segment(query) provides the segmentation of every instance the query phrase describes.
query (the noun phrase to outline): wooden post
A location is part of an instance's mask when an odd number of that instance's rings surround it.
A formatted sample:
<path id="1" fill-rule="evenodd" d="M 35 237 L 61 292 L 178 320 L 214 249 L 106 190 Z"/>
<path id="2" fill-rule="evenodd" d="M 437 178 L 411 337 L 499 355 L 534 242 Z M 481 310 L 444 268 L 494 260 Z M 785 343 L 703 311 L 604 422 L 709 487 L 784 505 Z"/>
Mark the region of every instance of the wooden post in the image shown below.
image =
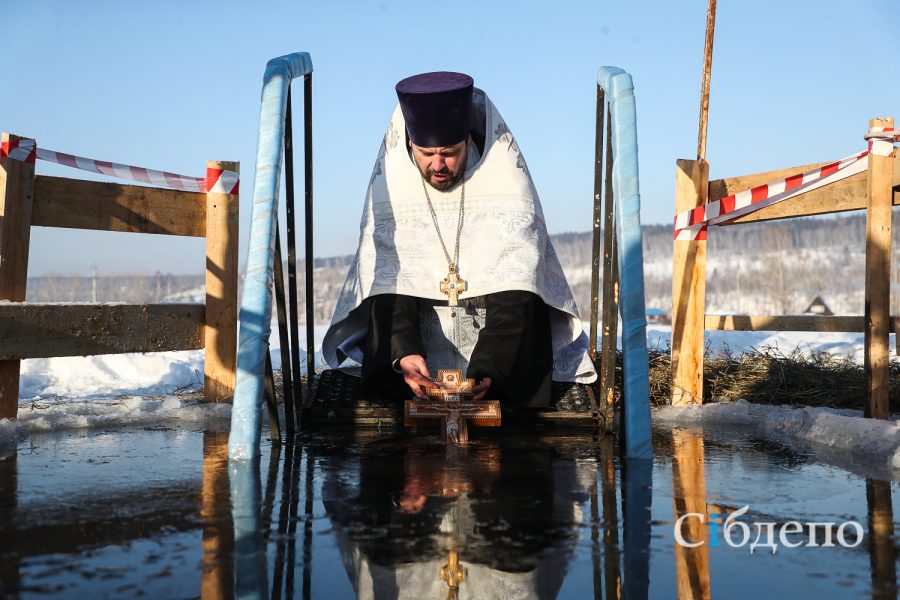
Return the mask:
<path id="1" fill-rule="evenodd" d="M 706 31 L 704 49 L 704 61 L 702 79 L 697 156 L 698 160 L 705 160 L 706 156 L 707 127 L 708 121 L 709 101 L 714 34 L 716 10 L 716 0 L 708 0 Z"/>
<path id="2" fill-rule="evenodd" d="M 864 366 L 867 382 L 867 401 L 865 409 L 865 417 L 888 419 L 890 415 L 888 399 L 889 379 L 888 373 L 890 318 L 889 311 L 890 289 L 890 270 L 893 158 L 870 153 L 868 157 L 866 239 L 865 309 L 864 317 L 865 329 Z M 869 127 L 893 127 L 894 118 L 877 118 L 869 120 Z"/>
<path id="3" fill-rule="evenodd" d="M 671 366 L 672 370 L 671 401 L 674 406 L 702 403 L 702 390 L 705 319 L 706 243 L 705 239 L 674 241 L 673 268 Z M 675 212 L 678 213 L 706 203 L 708 191 L 709 164 L 704 160 L 683 160 L 676 160 Z"/>
<path id="4" fill-rule="evenodd" d="M 13 159 L 0 152 L 0 301 L 24 302 L 26 297 L 27 271 L 32 215 L 35 166 L 33 160 L 28 161 Z M 17 418 L 20 365 L 20 360 L 0 360 L 0 418 Z M 8 145 L 22 139 L 18 136 L 2 133 L 3 145 Z"/>
<path id="5" fill-rule="evenodd" d="M 204 398 L 207 402 L 232 401 L 235 383 L 238 308 L 237 297 L 238 277 L 237 273 L 238 249 L 239 195 L 209 192 L 207 196 L 206 225 L 206 302 Z M 207 168 L 239 172 L 239 162 L 208 161 Z"/>

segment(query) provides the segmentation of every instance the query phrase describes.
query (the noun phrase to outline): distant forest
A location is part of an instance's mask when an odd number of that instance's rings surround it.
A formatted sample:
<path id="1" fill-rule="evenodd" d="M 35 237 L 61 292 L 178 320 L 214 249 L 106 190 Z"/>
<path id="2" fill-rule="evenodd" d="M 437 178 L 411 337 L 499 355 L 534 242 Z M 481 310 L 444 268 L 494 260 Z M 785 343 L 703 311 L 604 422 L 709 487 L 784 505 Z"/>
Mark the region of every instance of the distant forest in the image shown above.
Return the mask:
<path id="1" fill-rule="evenodd" d="M 821 295 L 832 310 L 839 314 L 863 314 L 865 215 L 843 217 L 798 219 L 710 229 L 707 270 L 707 312 L 728 312 L 754 314 L 801 314 L 817 294 Z M 204 277 L 157 273 L 152 275 L 102 276 L 93 277 L 49 275 L 29 279 L 27 300 L 31 302 L 118 302 L 141 303 L 203 301 Z M 645 294 L 647 306 L 669 311 L 671 306 L 672 227 L 668 225 L 650 225 L 643 228 Z M 591 246 L 591 232 L 557 234 L 551 238 L 571 284 L 583 318 L 589 317 Z M 315 259 L 315 319 L 320 325 L 329 322 L 352 256 Z M 900 259 L 892 263 L 892 313 L 900 314 Z M 305 266 L 301 259 L 298 263 L 298 285 L 301 308 L 304 304 Z M 900 225 L 895 215 L 893 234 L 894 248 L 900 248 Z"/>

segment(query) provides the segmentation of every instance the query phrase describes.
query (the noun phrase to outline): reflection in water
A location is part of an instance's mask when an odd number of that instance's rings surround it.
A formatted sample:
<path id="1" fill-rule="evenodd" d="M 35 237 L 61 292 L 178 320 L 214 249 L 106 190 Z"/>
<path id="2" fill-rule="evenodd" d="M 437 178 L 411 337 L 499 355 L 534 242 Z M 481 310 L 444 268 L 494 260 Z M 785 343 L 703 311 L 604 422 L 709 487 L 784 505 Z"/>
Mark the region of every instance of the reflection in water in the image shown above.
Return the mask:
<path id="1" fill-rule="evenodd" d="M 465 448 L 447 448 L 433 437 L 409 439 L 357 434 L 353 437 L 314 435 L 295 447 L 264 447 L 265 472 L 258 462 L 227 464 L 224 433 L 144 430 L 66 435 L 20 444 L 18 453 L 0 459 L 0 598 L 121 598 L 125 597 L 278 598 L 461 598 L 484 597 L 633 599 L 651 597 L 720 597 L 896 597 L 897 557 L 890 482 L 864 478 L 757 441 L 681 431 L 661 432 L 657 441 L 656 503 L 651 508 L 651 465 L 646 461 L 620 461 L 612 438 L 510 436 L 485 438 Z M 722 541 L 720 547 L 673 548 L 672 520 L 685 513 L 724 513 L 746 504 L 752 507 L 746 522 L 855 520 L 867 525 L 866 539 L 859 547 L 779 547 L 777 554 L 730 547 Z M 688 540 L 702 541 L 713 533 L 688 518 L 683 531 Z"/>
<path id="2" fill-rule="evenodd" d="M 17 491 L 18 485 L 17 452 L 12 452 L 10 455 L 0 458 L 0 540 L 7 540 L 1 545 L 5 546 L 13 538 L 17 511 Z M 9 553 L 9 548 L 3 548 L 0 552 L 0 597 L 17 597 L 16 591 L 20 582 L 20 556 L 18 552 Z"/>
<path id="3" fill-rule="evenodd" d="M 622 596 L 618 527 L 617 495 L 615 465 L 615 440 L 609 436 L 605 436 L 600 442 L 600 477 L 602 488 L 603 522 L 604 576 L 606 595 L 608 600 L 619 600 Z M 601 598 L 595 582 L 595 598 Z"/>
<path id="4" fill-rule="evenodd" d="M 227 432 L 205 432 L 203 440 L 203 476 L 200 513 L 203 524 L 202 551 L 201 599 L 208 600 L 223 598 L 231 598 L 233 594 L 233 575 L 232 562 L 234 543 L 234 534 L 230 508 L 228 470 Z"/>
<path id="5" fill-rule="evenodd" d="M 294 593 L 294 570 L 296 547 L 294 535 L 296 530 L 299 476 L 298 465 L 301 458 L 295 451 L 295 446 L 287 446 L 285 454 L 281 482 L 281 502 L 278 519 L 277 533 L 275 537 L 275 549 L 272 582 L 272 598 L 292 598 Z M 280 454 L 280 448 L 274 448 L 270 457 L 269 472 L 269 482 L 267 488 L 267 496 L 274 498 L 278 465 Z"/>
<path id="6" fill-rule="evenodd" d="M 624 566 L 623 597 L 629 599 L 643 599 L 648 597 L 650 574 L 651 509 L 652 497 L 652 461 L 648 459 L 633 459 L 627 458 L 622 460 L 622 508 L 624 524 L 623 530 L 625 559 Z"/>
<path id="7" fill-rule="evenodd" d="M 878 600 L 897 597 L 896 570 L 897 555 L 894 539 L 891 485 L 890 481 L 866 480 L 866 493 L 868 508 L 868 522 L 869 544 L 872 584 L 872 597 Z"/>
<path id="8" fill-rule="evenodd" d="M 262 530 L 260 466 L 259 458 L 243 461 L 232 461 L 229 465 L 229 477 L 234 537 L 235 597 L 242 599 L 263 599 L 268 597 L 267 560 Z"/>
<path id="9" fill-rule="evenodd" d="M 673 463 L 672 470 L 674 515 L 675 521 L 690 513 L 705 515 L 703 522 L 696 518 L 684 518 L 681 529 L 685 541 L 691 544 L 701 543 L 695 547 L 684 546 L 676 542 L 675 549 L 677 592 L 679 599 L 694 599 L 707 600 L 711 598 L 710 585 L 708 528 L 709 518 L 706 507 L 706 488 L 703 438 L 699 433 L 680 429 L 672 430 L 673 444 Z"/>
<path id="10" fill-rule="evenodd" d="M 588 497 L 588 486 L 597 480 L 595 461 L 560 461 L 554 447 L 537 445 L 508 449 L 501 443 L 482 442 L 464 447 L 448 447 L 442 444 L 399 447 L 394 445 L 370 446 L 363 454 L 328 472 L 323 486 L 324 506 L 333 525 L 346 570 L 359 598 L 486 597 L 556 598 L 579 534 L 582 507 Z"/>

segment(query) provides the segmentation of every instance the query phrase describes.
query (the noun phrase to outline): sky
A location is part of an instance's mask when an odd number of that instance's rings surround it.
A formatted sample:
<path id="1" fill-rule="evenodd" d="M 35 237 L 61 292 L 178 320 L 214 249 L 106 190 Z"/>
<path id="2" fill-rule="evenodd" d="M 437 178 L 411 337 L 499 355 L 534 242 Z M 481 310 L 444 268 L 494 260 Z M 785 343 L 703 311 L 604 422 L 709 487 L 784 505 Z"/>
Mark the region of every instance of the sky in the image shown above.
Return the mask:
<path id="1" fill-rule="evenodd" d="M 387 122 L 396 103 L 394 84 L 419 71 L 449 70 L 466 72 L 493 99 L 519 142 L 539 191 L 550 233 L 591 229 L 596 77 L 600 65 L 618 66 L 633 74 L 636 96 L 643 223 L 672 223 L 675 159 L 696 157 L 696 151 L 706 0 L 625 2 L 465 0 L 435 4 L 402 0 L 209 2 L 204 0 L 129 2 L 106 0 L 0 0 L 6 50 L 0 56 L 0 130 L 35 138 L 39 146 L 88 157 L 202 177 L 207 159 L 240 161 L 242 176 L 240 259 L 245 262 L 263 70 L 268 59 L 300 50 L 310 52 L 314 66 L 313 96 L 315 225 L 314 246 L 317 257 L 354 253 L 365 190 Z M 895 75 L 900 39 L 882 26 L 900 23 L 900 4 L 894 0 L 859 0 L 850 5 L 832 0 L 718 1 L 707 151 L 712 179 L 841 158 L 862 149 L 869 117 L 900 116 L 900 80 Z M 151 273 L 202 274 L 203 240 L 177 237 L 33 228 L 28 275 L 87 273 L 95 266 L 100 274 Z M 91 179 L 102 177 L 38 161 L 38 174 Z M 295 131 L 299 137 L 303 87 L 295 86 Z M 295 156 L 298 186 L 302 185 L 302 151 Z"/>

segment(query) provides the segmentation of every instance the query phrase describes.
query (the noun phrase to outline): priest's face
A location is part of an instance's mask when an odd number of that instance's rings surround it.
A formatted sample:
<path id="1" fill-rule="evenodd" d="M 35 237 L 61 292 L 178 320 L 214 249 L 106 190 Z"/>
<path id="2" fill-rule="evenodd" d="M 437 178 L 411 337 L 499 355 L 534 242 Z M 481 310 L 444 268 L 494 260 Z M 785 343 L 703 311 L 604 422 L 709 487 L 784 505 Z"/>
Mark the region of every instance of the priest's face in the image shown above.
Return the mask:
<path id="1" fill-rule="evenodd" d="M 423 147 L 410 143 L 412 154 L 420 172 L 427 183 L 437 190 L 445 191 L 453 186 L 461 177 L 464 173 L 467 159 L 468 138 L 452 146 L 444 147 Z"/>

